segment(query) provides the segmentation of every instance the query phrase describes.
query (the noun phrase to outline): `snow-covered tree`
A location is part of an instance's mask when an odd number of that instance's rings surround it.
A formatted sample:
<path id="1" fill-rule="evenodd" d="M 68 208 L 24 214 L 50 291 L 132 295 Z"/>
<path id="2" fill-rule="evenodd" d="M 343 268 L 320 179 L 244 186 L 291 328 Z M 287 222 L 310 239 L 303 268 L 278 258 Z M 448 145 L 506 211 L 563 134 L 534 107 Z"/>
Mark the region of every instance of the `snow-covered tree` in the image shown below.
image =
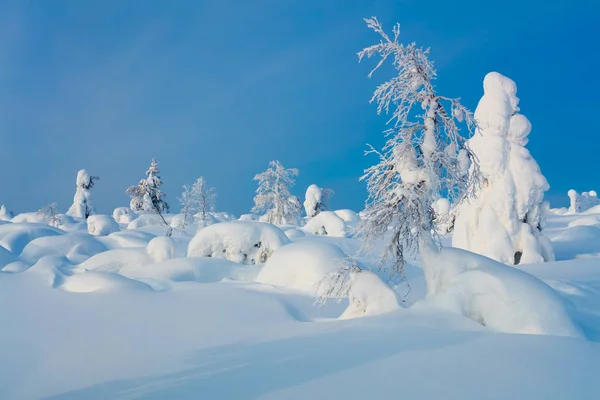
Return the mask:
<path id="1" fill-rule="evenodd" d="M 159 215 L 163 222 L 168 227 L 167 236 L 170 236 L 171 232 L 169 224 L 166 221 L 163 214 L 169 212 L 169 205 L 165 200 L 166 194 L 160 190 L 163 184 L 160 175 L 159 166 L 157 160 L 153 158 L 150 166 L 146 173 L 146 178 L 141 180 L 138 185 L 130 186 L 125 192 L 132 197 L 130 204 L 132 211 L 147 211 L 154 212 Z"/>
<path id="2" fill-rule="evenodd" d="M 89 216 L 94 214 L 94 208 L 92 200 L 91 190 L 94 186 L 95 182 L 99 178 L 95 176 L 91 176 L 86 170 L 83 169 L 78 172 L 76 180 L 76 191 L 73 203 L 66 214 L 73 217 L 87 219 Z"/>
<path id="3" fill-rule="evenodd" d="M 294 219 L 295 215 L 299 214 L 301 210 L 299 201 L 289 201 L 292 196 L 290 190 L 295 182 L 295 178 L 299 173 L 298 169 L 293 168 L 287 169 L 278 161 L 270 161 L 268 169 L 264 172 L 256 175 L 253 179 L 259 183 L 254 200 L 254 205 L 252 212 L 264 214 L 264 221 L 274 224 L 283 224 Z"/>
<path id="4" fill-rule="evenodd" d="M 307 216 L 310 218 L 314 217 L 322 211 L 325 211 L 329 209 L 329 201 L 335 192 L 331 189 L 321 188 L 315 184 L 311 184 L 307 189 L 305 195 L 305 200 L 303 205 Z"/>
<path id="5" fill-rule="evenodd" d="M 469 141 L 469 146 L 480 163 L 479 183 L 475 198 L 457 205 L 452 246 L 469 250 L 510 265 L 555 260 L 549 240 L 542 235 L 548 204 L 543 202 L 544 192 L 548 190 L 549 186 L 538 165 L 525 146 L 528 141 L 527 137 L 531 130 L 531 124 L 527 118 L 519 112 L 516 83 L 495 71 L 487 74 L 483 82 L 484 92 L 475 112 L 475 118 L 478 125 L 476 134 Z"/>
<path id="6" fill-rule="evenodd" d="M 217 193 L 215 187 L 209 187 L 205 178 L 200 176 L 191 186 L 185 185 L 183 186 L 183 190 L 179 201 L 182 207 L 181 209 L 182 217 L 182 229 L 185 229 L 186 222 L 195 214 L 199 212 L 202 225 L 207 225 L 207 216 L 209 212 L 214 212 L 215 209 Z"/>
<path id="7" fill-rule="evenodd" d="M 392 113 L 388 123 L 391 127 L 384 132 L 388 140 L 381 151 L 371 147 L 367 154 L 376 154 L 380 161 L 366 170 L 361 180 L 366 180 L 368 193 L 364 217 L 358 227 L 358 232 L 364 239 L 367 250 L 383 237 L 386 245 L 381 256 L 381 267 L 389 262 L 391 278 L 402 277 L 407 251 L 438 251 L 439 242 L 436 238 L 437 222 L 432 207 L 434 202 L 442 194 L 451 200 L 462 199 L 473 191 L 468 172 L 473 157 L 459 131 L 459 123 L 464 122 L 470 133 L 475 124 L 471 113 L 459 103 L 459 99 L 440 96 L 433 85 L 437 75 L 432 63 L 428 58 L 429 51 L 412 44 L 406 45 L 399 42 L 400 24 L 394 25 L 392 37 L 388 36 L 379 21 L 373 17 L 365 20 L 369 28 L 375 31 L 381 38 L 380 42 L 364 49 L 358 53 L 359 60 L 377 56 L 381 59 L 369 75 L 370 78 L 389 58 L 397 73 L 395 77 L 377 87 L 371 100 L 377 103 L 377 113 Z M 428 288 L 432 281 L 432 272 L 423 265 Z"/>
<path id="8" fill-rule="evenodd" d="M 43 216 L 47 224 L 51 226 L 56 227 L 60 226 L 61 219 L 59 213 L 57 203 L 53 202 L 45 206 L 37 212 L 39 215 Z"/>
<path id="9" fill-rule="evenodd" d="M 596 191 L 592 190 L 588 192 L 584 192 L 580 194 L 576 190 L 571 189 L 568 193 L 570 200 L 569 213 L 579 213 L 600 204 Z"/>

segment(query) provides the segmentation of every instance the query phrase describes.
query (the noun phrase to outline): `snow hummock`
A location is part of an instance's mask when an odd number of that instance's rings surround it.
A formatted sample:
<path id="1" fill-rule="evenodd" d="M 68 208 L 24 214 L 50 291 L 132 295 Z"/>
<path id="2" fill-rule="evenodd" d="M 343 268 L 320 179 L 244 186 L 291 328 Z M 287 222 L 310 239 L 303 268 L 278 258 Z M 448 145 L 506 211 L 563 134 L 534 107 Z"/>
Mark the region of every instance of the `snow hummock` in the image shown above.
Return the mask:
<path id="1" fill-rule="evenodd" d="M 209 257 L 224 258 L 242 264 L 262 264 L 269 258 L 274 251 L 290 242 L 282 230 L 269 223 L 244 221 L 229 221 L 207 226 L 198 232 L 190 241 L 187 254 L 188 257 Z"/>
<path id="2" fill-rule="evenodd" d="M 87 220 L 88 233 L 92 235 L 99 236 L 105 236 L 120 230 L 120 227 L 117 221 L 110 215 L 98 214 L 94 215 L 90 215 Z"/>
<path id="3" fill-rule="evenodd" d="M 350 278 L 348 295 L 349 299 L 349 306 L 339 318 L 346 319 L 372 315 L 382 314 L 394 311 L 400 308 L 395 292 L 387 285 L 383 282 L 379 276 L 370 271 L 362 270 L 363 271 L 353 273 Z"/>
<path id="4" fill-rule="evenodd" d="M 168 260 L 174 258 L 176 253 L 176 248 L 174 240 L 170 237 L 164 236 L 159 236 L 154 238 L 148 243 L 147 248 L 148 252 L 156 262 L 160 262 Z"/>
<path id="5" fill-rule="evenodd" d="M 308 221 L 304 227 L 305 230 L 316 235 L 324 235 L 344 238 L 347 236 L 345 220 L 332 211 L 322 211 Z"/>
<path id="6" fill-rule="evenodd" d="M 433 275 L 425 281 L 432 283 L 427 289 L 428 295 L 422 304 L 444 309 L 461 314 L 481 324 L 497 331 L 509 333 L 540 334 L 562 336 L 583 337 L 581 330 L 571 319 L 564 300 L 547 284 L 527 273 L 480 255 L 456 248 L 444 248 L 440 251 L 426 250 L 422 252 L 424 261 Z"/>
<path id="7" fill-rule="evenodd" d="M 277 250 L 265 264 L 258 275 L 256 281 L 262 283 L 307 292 L 313 294 L 318 294 L 320 284 L 326 276 L 342 267 L 348 257 L 338 246 L 332 244 L 313 241 L 301 241 L 284 246 Z"/>
<path id="8" fill-rule="evenodd" d="M 112 215 L 115 221 L 121 224 L 128 224 L 134 220 L 136 217 L 137 219 L 137 214 L 132 211 L 129 207 L 117 207 L 119 208 L 115 208 Z"/>
<path id="9" fill-rule="evenodd" d="M 525 147 L 528 141 L 527 137 L 531 130 L 531 122 L 519 112 L 516 83 L 496 72 L 491 72 L 484 78 L 484 94 L 479 103 L 474 115 L 478 124 L 476 133 L 467 143 L 479 161 L 480 167 L 480 187 L 474 198 L 468 199 L 457 207 L 452 240 L 453 246 L 472 251 L 510 265 L 553 261 L 554 257 L 550 243 L 542 234 L 545 223 L 548 204 L 543 202 L 544 192 L 548 190 L 549 186 L 537 163 Z"/>

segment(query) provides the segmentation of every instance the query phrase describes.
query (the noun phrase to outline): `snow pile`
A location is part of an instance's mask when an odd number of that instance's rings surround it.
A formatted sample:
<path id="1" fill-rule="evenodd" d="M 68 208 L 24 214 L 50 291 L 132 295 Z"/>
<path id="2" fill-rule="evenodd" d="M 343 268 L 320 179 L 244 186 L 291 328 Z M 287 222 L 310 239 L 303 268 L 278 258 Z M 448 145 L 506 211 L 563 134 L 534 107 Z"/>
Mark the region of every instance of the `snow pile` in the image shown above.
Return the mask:
<path id="1" fill-rule="evenodd" d="M 596 215 L 587 215 L 573 220 L 568 223 L 568 227 L 583 226 L 595 226 L 600 227 L 600 216 Z"/>
<path id="2" fill-rule="evenodd" d="M 304 228 L 307 231 L 316 235 L 324 235 L 344 238 L 347 236 L 346 229 L 346 224 L 343 219 L 333 212 L 324 210 L 308 221 Z"/>
<path id="3" fill-rule="evenodd" d="M 516 268 L 512 268 L 488 258 L 456 248 L 445 248 L 440 251 L 426 250 L 422 252 L 425 272 L 431 274 L 426 280 L 430 285 L 427 289 L 427 297 L 421 304 L 449 310 L 463 315 L 483 325 L 495 330 L 508 333 L 539 334 L 562 336 L 583 337 L 580 328 L 574 324 L 569 315 L 564 301 L 551 287 L 534 277 Z"/>
<path id="4" fill-rule="evenodd" d="M 164 222 L 158 214 L 151 212 L 146 212 L 139 214 L 139 216 L 128 224 L 127 229 L 137 229 L 150 226 L 153 227 L 159 226 L 164 228 Z"/>
<path id="5" fill-rule="evenodd" d="M 600 204 L 596 191 L 584 192 L 580 194 L 575 191 L 576 190 L 570 189 L 568 195 L 570 200 L 569 213 L 573 214 L 576 213 L 580 213 L 585 211 Z"/>
<path id="6" fill-rule="evenodd" d="M 73 234 L 54 236 L 46 236 L 37 238 L 31 241 L 26 245 L 21 254 L 21 259 L 33 265 L 43 257 L 55 255 L 64 256 L 72 263 L 78 264 L 97 254 L 109 250 L 106 246 L 90 235 L 78 233 Z"/>
<path id="7" fill-rule="evenodd" d="M 352 210 L 348 209 L 340 209 L 342 210 L 338 210 L 334 211 L 335 214 L 346 222 L 356 222 L 360 221 L 360 217 L 359 214 Z"/>
<path id="8" fill-rule="evenodd" d="M 87 219 L 87 223 L 88 233 L 92 235 L 99 236 L 105 236 L 120 230 L 120 225 L 116 222 L 114 218 L 108 215 L 100 214 L 90 215 Z"/>
<path id="9" fill-rule="evenodd" d="M 90 174 L 85 170 L 83 169 L 78 172 L 76 180 L 76 191 L 72 205 L 67 212 L 68 216 L 85 219 L 86 218 L 94 213 L 94 208 L 91 193 L 91 189 L 94 185 L 94 181 L 99 178 L 88 175 Z"/>
<path id="10" fill-rule="evenodd" d="M 106 251 L 95 255 L 78 265 L 78 270 L 83 271 L 112 272 L 117 273 L 123 268 L 142 267 L 154 263 L 155 261 L 145 248 L 132 248 L 128 249 L 118 249 Z"/>
<path id="11" fill-rule="evenodd" d="M 137 216 L 129 207 L 119 207 L 114 210 L 112 215 L 115 221 L 121 224 L 128 224 L 138 217 Z"/>
<path id="12" fill-rule="evenodd" d="M 484 78 L 484 95 L 481 99 L 475 112 L 475 117 L 478 123 L 477 133 L 467 142 L 480 163 L 480 187 L 475 197 L 458 206 L 456 220 L 454 225 L 453 246 L 476 252 L 510 265 L 550 261 L 554 259 L 550 242 L 541 232 L 545 225 L 547 206 L 543 201 L 544 192 L 550 187 L 536 162 L 525 147 L 531 128 L 529 120 L 518 112 L 517 88 L 515 82 L 493 71 Z"/>
<path id="13" fill-rule="evenodd" d="M 265 264 L 257 276 L 256 282 L 303 291 L 315 295 L 319 294 L 319 287 L 321 283 L 329 274 L 334 273 L 344 266 L 348 257 L 338 246 L 332 244 L 313 241 L 303 241 L 290 244 L 277 250 Z"/>
<path id="14" fill-rule="evenodd" d="M 299 238 L 306 236 L 305 235 L 304 231 L 300 230 L 301 229 L 293 228 L 294 227 L 290 228 L 284 229 L 284 232 L 287 237 L 291 240 Z"/>
<path id="15" fill-rule="evenodd" d="M 176 249 L 174 240 L 170 237 L 164 236 L 156 237 L 149 242 L 147 246 L 147 250 L 150 255 L 156 262 L 160 262 L 165 261 L 171 259 L 175 257 Z"/>
<path id="16" fill-rule="evenodd" d="M 199 231 L 189 243 L 187 257 L 209 257 L 224 258 L 242 264 L 262 264 L 269 258 L 274 251 L 290 242 L 285 233 L 275 226 L 267 223 L 239 221 L 231 221 L 211 225 Z"/>
<path id="17" fill-rule="evenodd" d="M 400 308 L 395 292 L 381 280 L 381 278 L 372 272 L 363 270 L 363 271 L 352 273 L 350 279 L 348 295 L 349 299 L 349 306 L 339 318 L 346 319 L 370 315 L 376 315 L 394 311 Z"/>
<path id="18" fill-rule="evenodd" d="M 44 224 L 30 223 L 10 223 L 6 224 L 0 225 L 0 246 L 2 246 L 15 254 L 20 254 L 27 244 L 34 239 L 46 236 L 54 236 L 64 234 L 65 232 L 59 229 Z"/>

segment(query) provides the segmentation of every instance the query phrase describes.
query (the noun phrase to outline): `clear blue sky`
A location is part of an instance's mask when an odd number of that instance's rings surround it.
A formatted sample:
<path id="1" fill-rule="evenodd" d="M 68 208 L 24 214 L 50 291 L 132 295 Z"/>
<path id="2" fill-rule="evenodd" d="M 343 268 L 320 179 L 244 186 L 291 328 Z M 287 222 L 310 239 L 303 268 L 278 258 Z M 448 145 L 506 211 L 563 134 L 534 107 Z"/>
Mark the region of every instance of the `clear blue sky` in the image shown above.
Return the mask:
<path id="1" fill-rule="evenodd" d="M 482 93 L 482 78 L 493 69 L 518 82 L 521 111 L 533 122 L 529 148 L 552 186 L 548 197 L 554 205 L 567 204 L 567 189 L 600 189 L 598 156 L 600 145 L 597 121 L 600 86 L 600 1 L 568 1 L 400 1 L 257 0 L 253 1 L 55 1 L 0 2 L 0 92 L 1 182 L 0 202 L 17 211 L 31 211 L 55 200 L 64 212 L 72 202 L 76 173 L 82 167 L 101 178 L 94 190 L 96 206 L 104 213 L 129 202 L 123 191 L 141 178 L 153 156 L 158 158 L 169 199 L 174 204 L 182 186 L 203 175 L 218 189 L 220 210 L 244 214 L 252 205 L 255 185 L 251 178 L 274 159 L 301 171 L 294 193 L 302 197 L 309 183 L 335 189 L 334 207 L 360 209 L 365 199 L 365 186 L 356 180 L 373 160 L 363 157 L 366 142 L 380 144 L 384 120 L 368 102 L 375 85 L 390 76 L 381 73 L 367 80 L 371 63 L 357 64 L 356 52 L 378 39 L 365 26 L 361 18 L 375 15 L 390 28 L 395 21 L 402 23 L 403 39 L 430 48 L 439 72 L 438 89 L 446 96 L 459 96 L 473 110 Z"/>

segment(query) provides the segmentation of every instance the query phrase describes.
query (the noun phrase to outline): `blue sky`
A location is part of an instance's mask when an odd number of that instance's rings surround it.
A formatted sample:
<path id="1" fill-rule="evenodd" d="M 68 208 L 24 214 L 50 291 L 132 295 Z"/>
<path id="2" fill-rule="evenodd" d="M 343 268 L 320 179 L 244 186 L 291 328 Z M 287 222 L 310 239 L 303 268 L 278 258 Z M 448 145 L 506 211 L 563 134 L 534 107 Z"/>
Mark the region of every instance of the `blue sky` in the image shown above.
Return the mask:
<path id="1" fill-rule="evenodd" d="M 123 191 L 142 177 L 152 157 L 158 158 L 169 199 L 174 204 L 182 186 L 203 174 L 219 191 L 218 209 L 241 214 L 250 209 L 255 188 L 252 178 L 274 159 L 301 170 L 294 193 L 302 197 L 309 183 L 335 189 L 333 207 L 361 209 L 365 198 L 365 186 L 356 180 L 373 160 L 362 156 L 367 143 L 380 144 L 384 119 L 368 101 L 375 85 L 391 76 L 382 73 L 366 79 L 372 63 L 357 64 L 356 52 L 378 39 L 365 26 L 361 18 L 376 15 L 389 28 L 396 20 L 402 24 L 402 38 L 430 48 L 439 73 L 438 90 L 446 96 L 460 96 L 473 111 L 482 93 L 482 79 L 487 72 L 495 70 L 518 82 L 521 111 L 534 124 L 528 146 L 552 186 L 548 196 L 554 206 L 567 204 L 567 189 L 600 189 L 597 155 L 600 149 L 596 119 L 600 78 L 600 2 L 596 1 L 412 1 L 294 1 L 272 0 L 242 1 L 86 1 L 0 2 L 0 72 L 1 202 L 16 211 L 31 211 L 55 200 L 64 211 L 71 204 L 77 170 L 84 168 L 101 178 L 94 190 L 96 206 L 104 213 L 129 202 Z"/>

